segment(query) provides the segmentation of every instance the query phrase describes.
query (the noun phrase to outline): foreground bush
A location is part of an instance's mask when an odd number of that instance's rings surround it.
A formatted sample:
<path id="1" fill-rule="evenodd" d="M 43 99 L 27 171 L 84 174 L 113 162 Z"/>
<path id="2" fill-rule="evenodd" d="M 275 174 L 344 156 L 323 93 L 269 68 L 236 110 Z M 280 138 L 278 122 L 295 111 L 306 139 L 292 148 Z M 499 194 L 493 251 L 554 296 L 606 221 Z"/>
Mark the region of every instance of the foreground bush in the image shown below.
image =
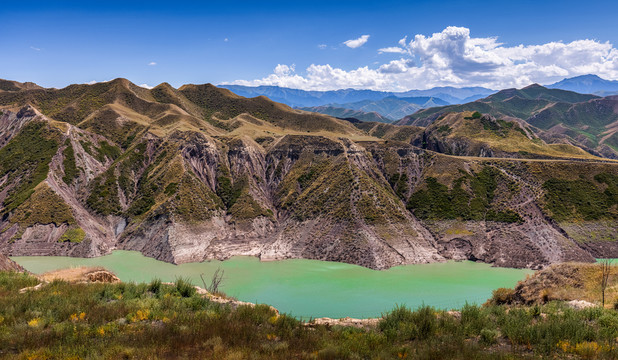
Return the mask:
<path id="1" fill-rule="evenodd" d="M 15 273 L 0 273 L 0 357 L 30 359 L 65 358 L 179 358 L 252 359 L 458 359 L 557 358 L 617 358 L 618 314 L 614 310 L 595 308 L 578 311 L 566 308 L 562 303 L 554 302 L 543 306 L 527 307 L 485 306 L 467 305 L 455 312 L 447 312 L 424 306 L 414 310 L 401 306 L 386 314 L 375 329 L 360 329 L 349 327 L 309 326 L 290 316 L 279 316 L 268 306 L 241 306 L 235 309 L 214 303 L 198 295 L 188 281 L 180 279 L 174 284 L 163 284 L 157 279 L 148 284 L 117 283 L 113 284 L 71 284 L 59 281 L 48 284 L 39 290 L 20 293 L 19 289 L 38 284 L 37 280 L 29 276 Z"/>

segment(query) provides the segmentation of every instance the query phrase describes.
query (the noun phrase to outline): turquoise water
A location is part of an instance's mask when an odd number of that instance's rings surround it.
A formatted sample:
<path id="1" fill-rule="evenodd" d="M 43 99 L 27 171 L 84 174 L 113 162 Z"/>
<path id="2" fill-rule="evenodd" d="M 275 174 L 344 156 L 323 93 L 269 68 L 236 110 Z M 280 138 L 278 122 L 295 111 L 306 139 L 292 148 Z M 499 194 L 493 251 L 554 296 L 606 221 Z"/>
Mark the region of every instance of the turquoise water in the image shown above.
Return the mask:
<path id="1" fill-rule="evenodd" d="M 110 255 L 94 258 L 48 257 L 32 256 L 11 258 L 34 274 L 74 266 L 102 266 L 116 273 L 122 281 L 147 282 L 154 278 L 159 278 L 164 281 L 173 281 L 178 277 L 190 278 L 195 285 L 202 286 L 201 273 L 207 283 L 218 267 L 225 271 L 221 288 L 226 294 L 244 301 L 273 305 L 281 311 L 299 317 L 327 317 L 338 318 L 348 316 L 358 318 L 376 317 L 392 309 L 397 304 L 414 308 L 424 304 L 446 309 L 459 307 L 467 303 L 484 303 L 491 295 L 492 290 L 501 287 L 511 287 L 533 271 L 517 269 L 494 268 L 487 264 L 471 262 L 453 262 L 398 266 L 388 270 L 378 271 L 348 264 L 311 260 L 286 260 L 270 262 L 260 262 L 256 257 L 235 257 L 225 261 L 214 261 L 174 265 L 143 256 L 140 252 L 124 251 L 115 251 Z"/>

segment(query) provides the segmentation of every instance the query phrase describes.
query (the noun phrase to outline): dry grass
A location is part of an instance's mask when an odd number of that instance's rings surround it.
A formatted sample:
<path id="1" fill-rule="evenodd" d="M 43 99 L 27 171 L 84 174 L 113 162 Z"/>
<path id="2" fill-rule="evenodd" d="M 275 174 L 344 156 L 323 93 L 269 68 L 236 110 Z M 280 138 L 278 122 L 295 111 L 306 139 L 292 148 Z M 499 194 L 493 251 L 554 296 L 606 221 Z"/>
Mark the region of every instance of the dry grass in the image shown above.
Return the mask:
<path id="1" fill-rule="evenodd" d="M 75 267 L 50 271 L 37 276 L 40 281 L 47 282 L 51 282 L 59 280 L 73 283 L 78 282 L 87 282 L 91 281 L 92 277 L 91 275 L 104 272 L 112 275 L 115 277 L 111 272 L 102 267 L 91 267 L 82 266 L 78 267 Z"/>
<path id="2" fill-rule="evenodd" d="M 599 264 L 579 263 L 564 263 L 550 266 L 528 277 L 517 285 L 515 290 L 527 302 L 544 302 L 554 300 L 585 300 L 594 303 L 601 304 L 601 268 Z M 606 292 L 606 307 L 612 307 L 614 303 L 618 301 L 618 265 L 613 265 L 611 271 Z"/>

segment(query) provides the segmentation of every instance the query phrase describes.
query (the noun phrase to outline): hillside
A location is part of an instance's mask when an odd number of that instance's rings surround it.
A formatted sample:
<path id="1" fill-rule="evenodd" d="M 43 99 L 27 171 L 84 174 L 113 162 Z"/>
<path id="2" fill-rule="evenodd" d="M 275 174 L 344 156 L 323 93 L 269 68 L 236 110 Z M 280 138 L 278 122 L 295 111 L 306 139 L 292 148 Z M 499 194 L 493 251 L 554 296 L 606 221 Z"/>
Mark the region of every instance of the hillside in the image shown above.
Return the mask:
<path id="1" fill-rule="evenodd" d="M 616 133 L 618 116 L 618 97 L 607 97 L 603 98 L 593 95 L 580 94 L 568 91 L 556 89 L 548 89 L 538 85 L 532 85 L 523 89 L 509 89 L 501 91 L 486 98 L 465 104 L 432 108 L 421 110 L 400 120 L 396 124 L 405 125 L 427 126 L 445 114 L 452 112 L 475 111 L 491 115 L 499 119 L 524 121 L 526 125 L 536 136 L 551 144 L 570 144 L 584 149 L 594 155 L 612 158 L 618 158 L 618 142 Z"/>
<path id="2" fill-rule="evenodd" d="M 465 112 L 461 113 L 450 113 L 441 117 L 425 128 L 423 133 L 412 141 L 413 145 L 441 153 L 460 156 L 467 156 L 521 158 L 557 158 L 594 159 L 595 157 L 578 147 L 566 144 L 548 144 L 539 139 L 530 128 L 517 122 L 498 119 L 490 115 L 483 115 L 477 112 Z"/>
<path id="3" fill-rule="evenodd" d="M 562 261 L 593 261 L 593 255 L 618 256 L 618 247 L 612 234 L 616 222 L 618 163 L 593 157 L 572 146 L 553 146 L 537 141 L 525 125 L 467 114 L 447 117 L 427 128 L 373 123 L 354 123 L 323 115 L 296 110 L 263 97 L 247 99 L 211 85 L 185 85 L 176 89 L 165 83 L 151 89 L 143 89 L 122 78 L 110 82 L 53 89 L 24 89 L 0 93 L 0 250 L 11 255 L 49 255 L 98 256 L 115 249 L 137 250 L 149 256 L 176 264 L 245 254 L 265 259 L 301 258 L 339 261 L 380 269 L 402 264 L 462 259 L 480 260 L 500 266 L 536 268 Z M 469 152 L 447 151 L 437 144 L 453 143 L 467 137 Z M 475 150 L 482 143 L 489 143 L 495 157 Z M 436 147 L 413 142 L 425 135 Z M 578 190 L 564 195 L 565 186 Z"/>
<path id="4" fill-rule="evenodd" d="M 352 117 L 364 121 L 392 122 L 415 112 L 420 109 L 438 106 L 448 105 L 449 103 L 441 99 L 432 97 L 416 97 L 402 98 L 391 96 L 378 100 L 365 100 L 351 103 L 337 104 L 329 104 L 324 106 L 312 107 L 303 107 L 302 110 L 311 111 L 339 117 Z M 346 112 L 344 111 L 355 110 L 360 113 L 356 116 L 339 116 L 334 114 Z M 380 117 L 373 116 L 373 119 L 370 114 L 379 114 Z M 384 120 L 380 119 L 382 116 Z"/>
<path id="5" fill-rule="evenodd" d="M 0 91 L 9 91 L 11 92 L 25 90 L 39 89 L 43 89 L 43 88 L 36 84 L 31 82 L 20 83 L 20 82 L 8 80 L 0 79 Z"/>
<path id="6" fill-rule="evenodd" d="M 339 118 L 348 119 L 355 119 L 360 121 L 369 122 L 375 122 L 388 123 L 392 122 L 393 119 L 387 118 L 376 112 L 368 112 L 361 110 L 354 110 L 349 108 L 325 105 L 321 106 L 309 107 L 302 107 L 297 109 L 301 110 L 311 112 L 319 113 Z"/>

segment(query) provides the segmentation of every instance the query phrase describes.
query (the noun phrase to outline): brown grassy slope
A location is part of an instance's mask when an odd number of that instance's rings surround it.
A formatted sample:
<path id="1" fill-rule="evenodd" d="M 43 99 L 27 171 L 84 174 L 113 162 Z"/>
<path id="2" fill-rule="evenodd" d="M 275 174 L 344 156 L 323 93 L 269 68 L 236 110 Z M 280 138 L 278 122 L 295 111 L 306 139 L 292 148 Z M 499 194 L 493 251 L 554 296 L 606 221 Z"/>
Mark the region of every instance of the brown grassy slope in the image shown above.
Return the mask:
<path id="1" fill-rule="evenodd" d="M 368 135 L 373 136 L 387 140 L 392 140 L 410 143 L 419 136 L 425 128 L 416 126 L 402 125 L 401 126 L 375 122 L 361 122 L 353 124 L 358 128 L 368 133 Z"/>
<path id="2" fill-rule="evenodd" d="M 514 121 L 506 121 L 486 115 L 479 118 L 473 117 L 473 112 L 450 113 L 440 118 L 426 128 L 422 140 L 425 144 L 433 142 L 447 154 L 450 149 L 453 155 L 477 155 L 474 149 L 482 147 L 490 149 L 499 155 L 500 154 L 518 157 L 533 157 L 593 159 L 597 158 L 578 147 L 567 144 L 547 144 L 535 136 L 529 128 Z M 462 147 L 462 143 L 469 149 L 470 153 L 457 153 Z M 422 146 L 422 142 L 417 140 L 415 144 Z"/>
<path id="3" fill-rule="evenodd" d="M 0 79 L 0 91 L 9 91 L 14 92 L 23 90 L 42 89 L 44 89 L 43 88 L 36 84 L 31 82 L 27 82 L 23 83 L 15 81 Z"/>
<path id="4" fill-rule="evenodd" d="M 584 300 L 595 303 L 601 303 L 601 290 L 600 286 L 601 276 L 601 269 L 599 264 L 570 263 L 554 264 L 536 273 L 519 282 L 515 289 L 516 294 L 524 303 L 543 302 L 554 300 Z M 606 304 L 612 304 L 618 300 L 618 266 L 613 265 L 611 271 L 605 301 Z"/>
<path id="5" fill-rule="evenodd" d="M 62 89 L 33 89 L 0 93 L 0 106 L 9 109 L 17 109 L 27 104 L 31 104 L 49 118 L 79 126 L 107 136 L 109 128 L 99 126 L 98 122 L 109 122 L 109 119 L 134 122 L 158 136 L 164 136 L 176 130 L 202 131 L 210 135 L 222 135 L 246 126 L 250 135 L 263 136 L 269 132 L 279 135 L 289 133 L 319 133 L 323 135 L 351 137 L 363 137 L 364 133 L 345 121 L 328 116 L 295 110 L 262 97 L 247 99 L 236 95 L 225 89 L 221 89 L 209 84 L 201 85 L 186 85 L 177 90 L 165 82 L 150 90 L 139 87 L 125 79 L 119 78 L 112 81 L 90 85 L 82 84 L 71 85 Z M 249 114 L 250 118 L 236 118 L 242 114 Z M 263 129 L 256 131 L 255 126 Z M 232 135 L 244 132 L 241 130 Z"/>
<path id="6" fill-rule="evenodd" d="M 286 129 L 308 132 L 313 132 L 321 130 L 338 133 L 342 135 L 356 135 L 360 132 L 346 121 L 335 119 L 329 116 L 296 110 L 282 104 L 276 103 L 263 96 L 252 98 L 244 98 L 235 94 L 228 90 L 218 88 L 210 84 L 203 85 L 184 85 L 178 89 L 186 98 L 203 109 L 205 116 L 215 115 L 218 119 L 225 120 L 233 118 L 243 113 L 248 113 L 257 118 Z"/>

